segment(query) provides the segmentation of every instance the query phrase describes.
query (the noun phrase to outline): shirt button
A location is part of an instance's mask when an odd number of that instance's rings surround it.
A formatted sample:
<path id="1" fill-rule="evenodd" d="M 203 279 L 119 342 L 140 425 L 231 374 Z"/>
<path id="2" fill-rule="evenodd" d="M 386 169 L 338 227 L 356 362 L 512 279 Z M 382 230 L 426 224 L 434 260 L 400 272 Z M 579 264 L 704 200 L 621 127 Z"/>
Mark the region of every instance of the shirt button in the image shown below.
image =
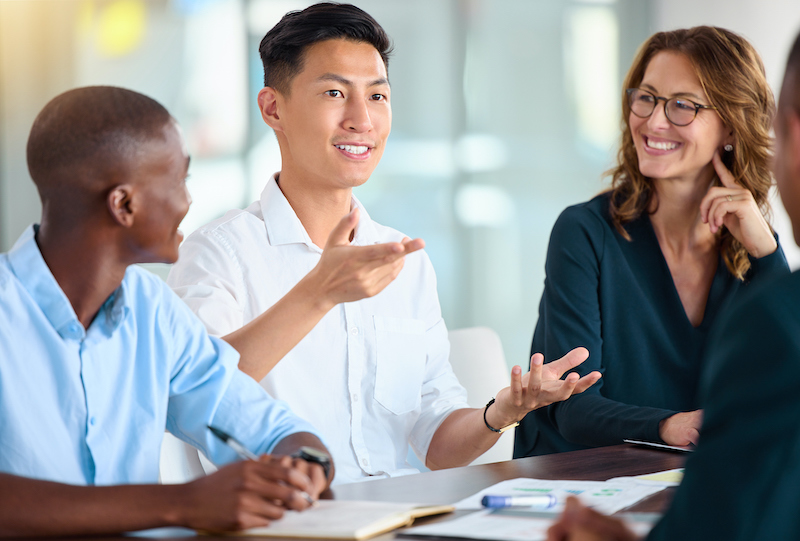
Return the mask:
<path id="1" fill-rule="evenodd" d="M 350 331 L 353 336 L 354 336 L 358 335 L 358 331 L 359 332 L 357 327 L 352 327 Z"/>
<path id="2" fill-rule="evenodd" d="M 93 415 L 90 419 L 90 425 L 94 426 L 96 423 L 96 419 Z"/>
<path id="3" fill-rule="evenodd" d="M 353 397 L 352 398 L 354 402 L 358 402 L 359 396 L 358 398 L 358 394 L 353 394 Z"/>
<path id="4" fill-rule="evenodd" d="M 367 459 L 365 458 L 363 459 L 362 460 L 362 465 L 365 467 L 367 467 L 369 463 Z"/>

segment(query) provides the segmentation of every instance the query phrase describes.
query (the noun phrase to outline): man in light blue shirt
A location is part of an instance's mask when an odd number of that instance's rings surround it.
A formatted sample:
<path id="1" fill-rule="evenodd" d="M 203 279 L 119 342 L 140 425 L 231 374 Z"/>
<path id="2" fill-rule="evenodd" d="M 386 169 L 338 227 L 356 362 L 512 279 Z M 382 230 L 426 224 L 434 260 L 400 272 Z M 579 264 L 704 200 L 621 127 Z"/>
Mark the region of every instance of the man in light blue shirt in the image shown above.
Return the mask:
<path id="1" fill-rule="evenodd" d="M 226 530 L 266 524 L 288 508 L 302 510 L 308 505 L 302 493 L 317 497 L 332 477 L 318 464 L 287 456 L 306 446 L 326 451 L 311 426 L 291 413 L 285 404 L 271 399 L 256 382 L 238 370 L 239 354 L 224 341 L 207 336 L 202 324 L 162 281 L 133 264 L 152 261 L 174 262 L 182 235 L 177 229 L 191 202 L 185 187 L 189 158 L 177 124 L 160 104 L 138 93 L 113 87 L 88 87 L 67 92 L 51 101 L 36 118 L 28 143 L 29 169 L 42 199 L 43 221 L 25 232 L 10 252 L 0 257 L 0 535 L 108 533 L 170 525 L 212 530 Z M 238 462 L 192 484 L 157 486 L 160 445 L 165 427 L 178 437 L 198 447 L 218 465 L 236 461 L 236 454 L 210 434 L 207 424 L 229 433 L 257 454 L 274 453 L 257 461 Z"/>

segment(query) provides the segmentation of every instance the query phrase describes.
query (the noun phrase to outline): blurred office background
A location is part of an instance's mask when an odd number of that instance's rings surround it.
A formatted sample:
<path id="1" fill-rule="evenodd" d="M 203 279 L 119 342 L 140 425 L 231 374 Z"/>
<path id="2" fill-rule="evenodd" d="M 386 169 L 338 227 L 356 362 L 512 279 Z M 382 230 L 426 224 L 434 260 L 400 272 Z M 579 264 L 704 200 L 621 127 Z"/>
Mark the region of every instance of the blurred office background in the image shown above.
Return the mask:
<path id="1" fill-rule="evenodd" d="M 509 364 L 525 364 L 544 280 L 544 259 L 551 226 L 564 207 L 588 199 L 608 185 L 602 174 L 614 161 L 619 130 L 621 82 L 639 44 L 655 31 L 704 24 L 724 26 L 749 37 L 764 58 L 770 83 L 777 90 L 788 48 L 800 25 L 800 1 L 781 0 L 355 0 L 384 26 L 394 40 L 395 53 L 390 62 L 394 126 L 384 158 L 369 182 L 355 192 L 377 221 L 424 239 L 438 275 L 442 311 L 450 329 L 484 324 L 500 332 Z M 0 0 L 0 252 L 9 249 L 22 230 L 39 217 L 39 202 L 25 165 L 25 141 L 35 115 L 50 98 L 72 87 L 93 84 L 121 85 L 151 95 L 166 105 L 183 126 L 193 155 L 189 188 L 195 201 L 182 227 L 187 234 L 233 207 L 243 207 L 258 197 L 267 178 L 281 167 L 276 140 L 257 112 L 255 97 L 263 82 L 257 47 L 262 36 L 286 11 L 303 8 L 313 2 L 285 0 Z M 775 224 L 795 268 L 800 261 L 785 214 L 776 197 Z"/>

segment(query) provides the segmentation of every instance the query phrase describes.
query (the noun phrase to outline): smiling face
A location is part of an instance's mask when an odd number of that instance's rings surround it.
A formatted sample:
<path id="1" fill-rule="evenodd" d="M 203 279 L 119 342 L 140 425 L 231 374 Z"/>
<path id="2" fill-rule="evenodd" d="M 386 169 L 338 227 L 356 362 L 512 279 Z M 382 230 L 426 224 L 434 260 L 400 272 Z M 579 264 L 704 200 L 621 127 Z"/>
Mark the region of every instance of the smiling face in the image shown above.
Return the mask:
<path id="1" fill-rule="evenodd" d="M 188 211 L 191 201 L 186 185 L 189 162 L 189 156 L 179 126 L 172 120 L 162 128 L 161 137 L 155 137 L 141 146 L 129 173 L 128 179 L 133 188 L 134 223 L 130 231 L 129 245 L 137 262 L 153 262 L 174 263 L 178 257 L 178 249 L 183 236 L 178 227 Z"/>
<path id="2" fill-rule="evenodd" d="M 391 128 L 390 92 L 385 65 L 378 52 L 371 44 L 343 39 L 334 39 L 316 43 L 308 47 L 303 56 L 303 70 L 292 79 L 288 96 L 266 87 L 259 95 L 259 101 L 265 121 L 276 131 L 281 149 L 282 163 L 281 177 L 300 178 L 304 184 L 332 188 L 350 188 L 363 184 L 370 176 L 380 160 Z M 264 97 L 273 92 L 274 101 Z"/>
<path id="3" fill-rule="evenodd" d="M 628 120 L 638 158 L 640 172 L 646 177 L 654 179 L 681 179 L 706 182 L 713 176 L 714 170 L 711 161 L 714 153 L 728 143 L 732 143 L 734 139 L 715 110 L 701 109 L 693 121 L 685 126 L 675 126 L 665 117 L 664 102 L 660 100 L 649 118 L 641 118 L 630 112 Z M 658 96 L 669 98 L 682 97 L 703 105 L 711 105 L 688 58 L 681 54 L 663 50 L 652 57 L 639 87 Z"/>

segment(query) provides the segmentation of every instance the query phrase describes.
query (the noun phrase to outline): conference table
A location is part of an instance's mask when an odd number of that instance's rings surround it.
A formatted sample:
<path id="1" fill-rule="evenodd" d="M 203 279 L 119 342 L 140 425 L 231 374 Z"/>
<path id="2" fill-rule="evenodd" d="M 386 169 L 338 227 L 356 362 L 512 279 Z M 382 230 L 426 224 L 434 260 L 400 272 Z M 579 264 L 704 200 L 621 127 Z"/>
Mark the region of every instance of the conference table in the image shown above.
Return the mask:
<path id="1" fill-rule="evenodd" d="M 501 481 L 523 477 L 554 480 L 587 480 L 602 481 L 616 477 L 638 475 L 684 467 L 685 454 L 638 447 L 626 444 L 621 445 L 536 457 L 532 457 L 491 464 L 471 466 L 385 479 L 372 480 L 334 486 L 325 496 L 340 500 L 362 500 L 396 502 L 411 502 L 428 505 L 449 504 L 465 498 Z M 630 507 L 625 511 L 650 512 L 662 511 L 668 506 L 675 489 L 666 489 Z M 418 520 L 417 524 L 450 519 L 463 515 L 468 511 L 458 511 L 454 513 Z M 237 538 L 208 536 L 206 540 L 227 539 L 274 540 L 278 538 L 246 537 Z M 131 540 L 131 537 L 110 536 L 86 538 L 94 540 Z M 373 538 L 379 541 L 395 539 L 397 531 Z M 187 539 L 166 531 L 160 539 Z"/>

